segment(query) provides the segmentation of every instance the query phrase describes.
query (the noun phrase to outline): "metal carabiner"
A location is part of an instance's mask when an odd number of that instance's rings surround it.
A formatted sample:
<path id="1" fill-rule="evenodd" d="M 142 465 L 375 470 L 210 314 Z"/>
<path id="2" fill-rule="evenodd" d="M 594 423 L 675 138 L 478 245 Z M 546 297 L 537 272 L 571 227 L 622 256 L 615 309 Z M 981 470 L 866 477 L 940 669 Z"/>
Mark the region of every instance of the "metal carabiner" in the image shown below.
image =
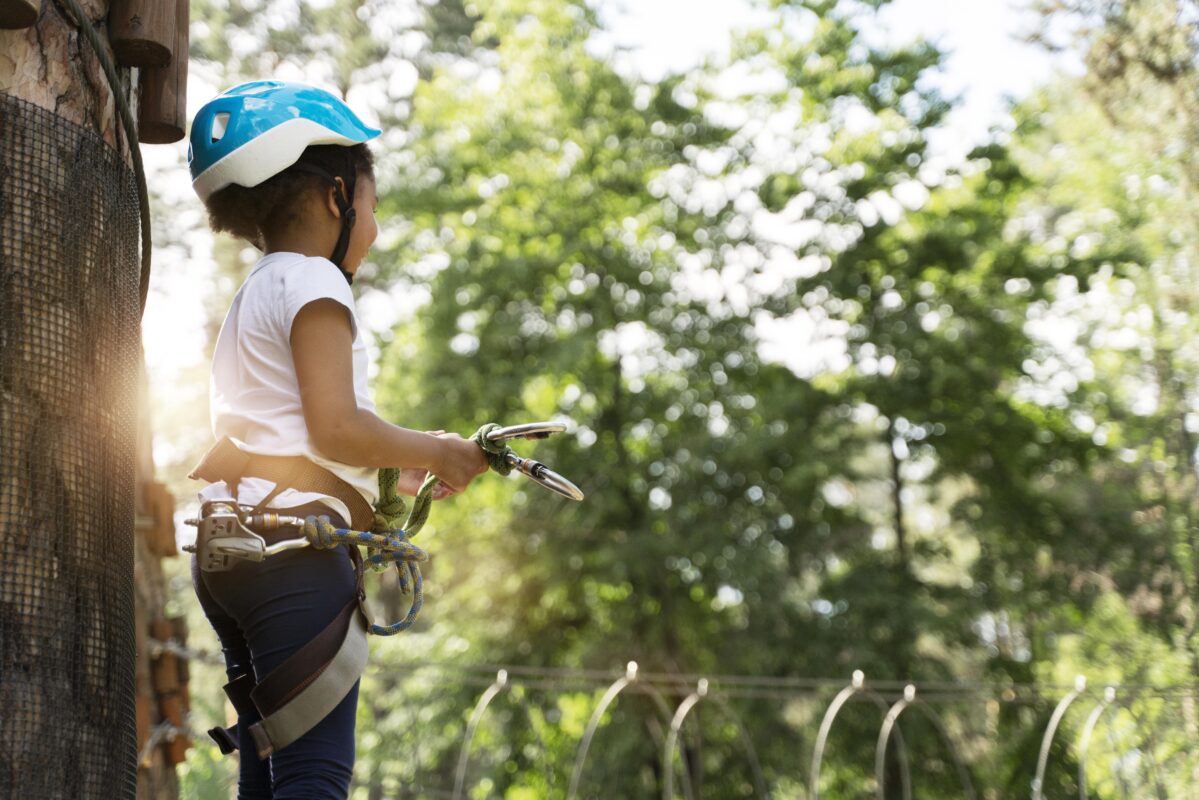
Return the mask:
<path id="1" fill-rule="evenodd" d="M 575 484 L 543 464 L 532 459 L 525 459 L 509 451 L 506 455 L 507 463 L 546 488 L 572 500 L 579 501 L 584 500 L 584 494 Z M 543 439 L 552 434 L 566 431 L 567 427 L 564 423 L 552 422 L 535 422 L 498 428 L 490 432 L 486 438 L 493 443 L 500 443 L 515 439 Z"/>

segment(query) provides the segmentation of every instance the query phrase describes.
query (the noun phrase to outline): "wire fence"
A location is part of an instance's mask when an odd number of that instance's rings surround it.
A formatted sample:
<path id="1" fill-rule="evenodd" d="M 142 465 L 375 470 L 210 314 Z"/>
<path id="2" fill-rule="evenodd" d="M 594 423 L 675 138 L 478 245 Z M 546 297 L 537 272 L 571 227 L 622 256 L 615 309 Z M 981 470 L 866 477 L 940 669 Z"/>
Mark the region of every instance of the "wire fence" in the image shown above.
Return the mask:
<path id="1" fill-rule="evenodd" d="M 849 679 L 682 674 L 643 671 L 631 661 L 623 672 L 516 665 L 407 662 L 397 677 L 395 664 L 371 663 L 363 680 L 383 686 L 386 700 L 372 703 L 379 726 L 406 731 L 374 746 L 386 752 L 383 760 L 359 765 L 359 782 L 369 798 L 473 798 L 501 796 L 518 760 L 520 769 L 539 773 L 540 795 L 559 798 L 605 797 L 605 775 L 591 765 L 598 751 L 609 768 L 611 740 L 639 737 L 656 753 L 652 785 L 642 796 L 692 800 L 722 796 L 823 798 L 1024 797 L 1041 800 L 1052 797 L 1196 797 L 1195 685 L 1091 685 L 1082 675 L 1072 684 L 873 680 L 856 670 Z M 794 742 L 769 741 L 765 758 L 746 707 L 785 709 L 794 703 L 807 707 L 808 731 L 797 725 Z M 719 722 L 725 735 L 711 738 L 706 746 L 727 749 L 719 763 L 742 773 L 734 796 L 706 784 L 703 758 L 696 758 L 700 711 Z M 1003 717 L 1020 718 L 1021 735 L 1035 745 L 1006 772 L 987 764 L 988 752 L 1011 744 Z M 579 695 L 590 702 L 582 732 L 552 712 L 559 698 Z M 150 641 L 151 648 L 219 666 L 221 658 L 167 641 Z M 437 697 L 445 716 L 435 725 L 425 704 Z M 421 723 L 439 731 L 441 740 L 432 746 L 420 734 Z M 617 719 L 621 706 L 637 706 L 630 716 Z M 387 762 L 405 764 L 404 771 L 387 767 Z M 936 791 L 926 780 L 935 773 Z M 596 748 L 601 735 L 610 745 Z"/>

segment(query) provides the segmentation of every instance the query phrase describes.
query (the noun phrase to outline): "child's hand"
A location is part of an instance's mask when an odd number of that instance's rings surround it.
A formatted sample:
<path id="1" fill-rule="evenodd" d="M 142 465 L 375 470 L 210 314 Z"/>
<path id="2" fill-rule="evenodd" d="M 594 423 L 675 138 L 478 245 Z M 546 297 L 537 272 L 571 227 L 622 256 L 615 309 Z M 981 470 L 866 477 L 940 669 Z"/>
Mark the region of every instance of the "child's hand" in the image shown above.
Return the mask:
<path id="1" fill-rule="evenodd" d="M 428 471 L 421 469 L 401 469 L 397 484 L 398 493 L 409 496 L 416 496 L 428 475 Z M 440 500 L 457 493 L 440 481 L 433 489 L 431 496 L 433 500 Z"/>
<path id="2" fill-rule="evenodd" d="M 474 478 L 486 471 L 489 465 L 483 450 L 473 441 L 454 433 L 432 432 L 437 435 L 441 446 L 440 463 L 434 471 L 448 492 L 445 496 L 464 490 Z"/>

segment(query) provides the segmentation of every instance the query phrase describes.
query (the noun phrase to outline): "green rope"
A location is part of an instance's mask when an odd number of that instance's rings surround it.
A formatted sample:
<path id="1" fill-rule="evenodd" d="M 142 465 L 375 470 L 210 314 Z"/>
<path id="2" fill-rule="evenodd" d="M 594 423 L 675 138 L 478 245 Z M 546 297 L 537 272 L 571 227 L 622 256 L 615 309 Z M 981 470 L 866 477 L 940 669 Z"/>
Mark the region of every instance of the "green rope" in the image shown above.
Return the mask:
<path id="1" fill-rule="evenodd" d="M 77 0 L 65 0 L 79 32 L 88 42 L 100 63 L 107 80 L 124 129 L 136 180 L 139 206 L 141 246 L 141 268 L 139 284 L 139 316 L 143 316 L 147 300 L 153 250 L 149 200 L 144 167 L 140 151 L 136 124 L 121 80 L 105 46 L 101 41 L 90 18 L 86 15 Z"/>
<path id="2" fill-rule="evenodd" d="M 379 469 L 379 498 L 376 502 L 372 531 L 365 532 L 331 526 L 326 517 L 309 517 L 303 530 L 312 545 L 318 548 L 331 548 L 343 543 L 366 547 L 368 554 L 363 562 L 377 570 L 386 570 L 392 562 L 396 565 L 401 591 L 413 594 L 413 601 L 405 619 L 387 626 L 372 624 L 370 632 L 380 635 L 392 635 L 406 629 L 412 625 L 423 604 L 423 580 L 418 563 L 429 559 L 428 554 L 408 541 L 422 529 L 431 511 L 433 490 L 440 481 L 436 476 L 430 473 L 420 487 L 403 522 L 406 504 L 398 492 L 399 468 Z M 502 426 L 490 422 L 482 426 L 470 437 L 485 452 L 490 469 L 506 476 L 513 470 L 506 458 L 511 449 L 507 445 L 490 441 L 486 435 Z"/>
<path id="3" fill-rule="evenodd" d="M 506 454 L 512 450 L 507 445 L 490 441 L 486 436 L 492 431 L 501 427 L 498 423 L 487 423 L 479 428 L 470 438 L 483 449 L 491 469 L 506 477 L 513 469 L 506 459 Z M 422 485 L 413 501 L 412 509 L 403 528 L 410 536 L 414 536 L 423 527 L 431 511 L 433 490 L 440 481 L 436 476 L 430 473 Z M 380 476 L 382 499 L 382 483 L 384 476 L 381 469 Z M 394 480 L 391 493 L 395 495 Z"/>

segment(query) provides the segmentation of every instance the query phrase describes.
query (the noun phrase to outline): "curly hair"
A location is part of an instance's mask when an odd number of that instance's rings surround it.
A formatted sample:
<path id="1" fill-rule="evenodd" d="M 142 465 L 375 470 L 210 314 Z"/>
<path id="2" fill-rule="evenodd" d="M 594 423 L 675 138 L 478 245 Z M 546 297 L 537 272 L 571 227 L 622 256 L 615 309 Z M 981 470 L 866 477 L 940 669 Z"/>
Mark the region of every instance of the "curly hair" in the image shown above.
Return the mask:
<path id="1" fill-rule="evenodd" d="M 226 232 L 260 245 L 267 233 L 282 230 L 299 218 L 297 199 L 309 192 L 323 190 L 329 184 L 317 175 L 289 168 L 250 189 L 233 183 L 210 195 L 205 204 L 213 232 Z M 320 167 L 335 176 L 346 177 L 352 165 L 357 177 L 375 178 L 373 155 L 364 143 L 348 147 L 337 145 L 312 145 L 305 149 L 296 163 Z"/>

